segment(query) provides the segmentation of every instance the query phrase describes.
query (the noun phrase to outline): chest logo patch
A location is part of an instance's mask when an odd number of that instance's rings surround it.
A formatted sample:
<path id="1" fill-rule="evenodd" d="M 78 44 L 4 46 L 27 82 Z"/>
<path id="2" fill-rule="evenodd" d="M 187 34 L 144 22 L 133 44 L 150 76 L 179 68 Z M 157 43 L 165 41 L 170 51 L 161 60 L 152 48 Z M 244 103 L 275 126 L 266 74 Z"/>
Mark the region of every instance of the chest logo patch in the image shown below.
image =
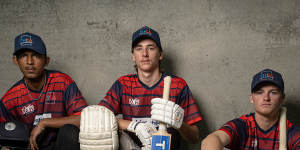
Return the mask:
<path id="1" fill-rule="evenodd" d="M 47 93 L 45 99 L 45 103 L 48 104 L 55 104 L 56 100 L 56 98 L 55 94 Z"/>
<path id="2" fill-rule="evenodd" d="M 130 97 L 129 102 L 129 104 L 132 105 L 139 105 L 140 101 L 140 100 L 136 98 L 135 99 L 131 99 Z"/>
<path id="3" fill-rule="evenodd" d="M 23 115 L 27 115 L 34 112 L 35 109 L 33 105 L 31 104 L 28 105 L 23 107 L 22 109 L 22 113 Z"/>

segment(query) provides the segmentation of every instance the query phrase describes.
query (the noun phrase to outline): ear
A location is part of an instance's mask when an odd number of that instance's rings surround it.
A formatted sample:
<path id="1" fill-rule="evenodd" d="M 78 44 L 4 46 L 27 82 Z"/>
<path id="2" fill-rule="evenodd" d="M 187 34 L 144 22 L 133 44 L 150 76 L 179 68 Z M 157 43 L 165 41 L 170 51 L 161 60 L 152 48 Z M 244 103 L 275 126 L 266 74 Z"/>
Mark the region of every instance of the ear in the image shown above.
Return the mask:
<path id="1" fill-rule="evenodd" d="M 134 63 L 136 60 L 134 54 L 132 52 L 131 58 Z"/>
<path id="2" fill-rule="evenodd" d="M 13 59 L 14 64 L 18 66 L 18 60 L 16 56 L 13 56 L 12 61 Z"/>
<path id="3" fill-rule="evenodd" d="M 281 96 L 281 103 L 282 105 L 285 101 L 285 93 L 282 93 Z"/>
<path id="4" fill-rule="evenodd" d="M 45 66 L 47 66 L 50 62 L 50 57 L 47 56 L 45 59 Z"/>
<path id="5" fill-rule="evenodd" d="M 160 54 L 159 60 L 162 61 L 163 59 L 163 53 L 161 51 Z"/>
<path id="6" fill-rule="evenodd" d="M 250 103 L 253 104 L 254 102 L 252 94 L 250 94 Z"/>

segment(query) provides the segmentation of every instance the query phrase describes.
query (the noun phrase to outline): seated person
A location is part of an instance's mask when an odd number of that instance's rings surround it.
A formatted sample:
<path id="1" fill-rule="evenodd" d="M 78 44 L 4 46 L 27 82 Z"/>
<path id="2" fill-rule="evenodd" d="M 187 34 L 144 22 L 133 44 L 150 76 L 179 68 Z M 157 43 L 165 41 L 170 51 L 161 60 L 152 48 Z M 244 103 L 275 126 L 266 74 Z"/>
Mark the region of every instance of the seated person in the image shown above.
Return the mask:
<path id="1" fill-rule="evenodd" d="M 37 35 L 30 33 L 24 33 L 15 37 L 15 49 L 13 55 L 13 62 L 17 65 L 24 76 L 23 78 L 12 86 L 1 99 L 0 104 L 0 122 L 3 123 L 9 121 L 16 120 L 25 124 L 28 128 L 30 132 L 30 143 L 31 149 L 53 149 L 57 150 L 61 149 L 65 150 L 70 149 L 74 150 L 79 149 L 78 136 L 79 132 L 80 116 L 73 115 L 79 112 L 88 105 L 87 104 L 82 95 L 75 82 L 67 75 L 58 71 L 50 70 L 46 70 L 45 68 L 49 63 L 51 59 L 47 56 L 45 44 L 42 39 Z M 40 136 L 41 140 L 37 141 L 37 137 L 43 132 L 45 136 Z"/>
<path id="2" fill-rule="evenodd" d="M 234 150 L 264 149 L 265 150 L 279 150 L 279 139 L 280 135 L 279 124 L 280 109 L 281 105 L 284 101 L 285 97 L 284 88 L 284 82 L 280 73 L 269 69 L 265 69 L 253 76 L 251 87 L 250 103 L 252 103 L 254 107 L 254 113 L 244 115 L 239 118 L 232 120 L 228 122 L 219 129 L 206 137 L 202 142 L 201 150 L 221 150 L 225 147 Z M 300 128 L 296 126 L 287 120 L 286 121 L 286 133 L 287 141 L 282 141 L 287 143 L 287 149 L 292 150 L 300 150 Z"/>

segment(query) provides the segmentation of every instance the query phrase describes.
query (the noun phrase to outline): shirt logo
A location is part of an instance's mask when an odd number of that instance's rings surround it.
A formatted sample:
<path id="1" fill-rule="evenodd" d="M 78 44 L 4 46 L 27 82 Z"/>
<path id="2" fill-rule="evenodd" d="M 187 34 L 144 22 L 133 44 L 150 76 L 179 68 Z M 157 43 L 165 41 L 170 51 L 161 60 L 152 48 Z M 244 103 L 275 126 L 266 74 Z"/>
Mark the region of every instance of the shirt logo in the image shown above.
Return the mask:
<path id="1" fill-rule="evenodd" d="M 35 110 L 33 105 L 31 104 L 27 106 L 24 106 L 22 109 L 22 113 L 23 115 L 27 115 L 34 112 L 34 110 Z"/>
<path id="2" fill-rule="evenodd" d="M 20 39 L 20 45 L 23 46 L 32 46 L 32 39 L 30 35 L 22 35 Z"/>
<path id="3" fill-rule="evenodd" d="M 134 99 L 129 99 L 129 104 L 132 105 L 139 105 L 140 101 L 140 100 L 136 98 Z"/>
<path id="4" fill-rule="evenodd" d="M 47 93 L 45 99 L 45 103 L 48 104 L 55 104 L 55 103 L 57 99 L 55 95 L 50 93 Z"/>

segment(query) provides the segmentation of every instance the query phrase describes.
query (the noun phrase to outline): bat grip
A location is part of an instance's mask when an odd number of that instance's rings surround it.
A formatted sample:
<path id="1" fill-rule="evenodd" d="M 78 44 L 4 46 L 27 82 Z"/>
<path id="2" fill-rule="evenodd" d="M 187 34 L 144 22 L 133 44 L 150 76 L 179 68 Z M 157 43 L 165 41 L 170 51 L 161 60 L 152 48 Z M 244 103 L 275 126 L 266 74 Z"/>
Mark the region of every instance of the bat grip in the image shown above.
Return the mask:
<path id="1" fill-rule="evenodd" d="M 170 76 L 166 76 L 165 78 L 164 76 L 164 84 L 163 95 L 163 99 L 168 100 L 169 98 L 170 88 L 171 82 L 171 78 Z M 159 130 L 164 131 L 166 131 L 166 124 L 161 122 L 160 121 Z"/>
<path id="2" fill-rule="evenodd" d="M 159 130 L 166 131 L 167 130 L 166 125 L 165 123 L 161 122 L 160 122 L 158 131 Z"/>

